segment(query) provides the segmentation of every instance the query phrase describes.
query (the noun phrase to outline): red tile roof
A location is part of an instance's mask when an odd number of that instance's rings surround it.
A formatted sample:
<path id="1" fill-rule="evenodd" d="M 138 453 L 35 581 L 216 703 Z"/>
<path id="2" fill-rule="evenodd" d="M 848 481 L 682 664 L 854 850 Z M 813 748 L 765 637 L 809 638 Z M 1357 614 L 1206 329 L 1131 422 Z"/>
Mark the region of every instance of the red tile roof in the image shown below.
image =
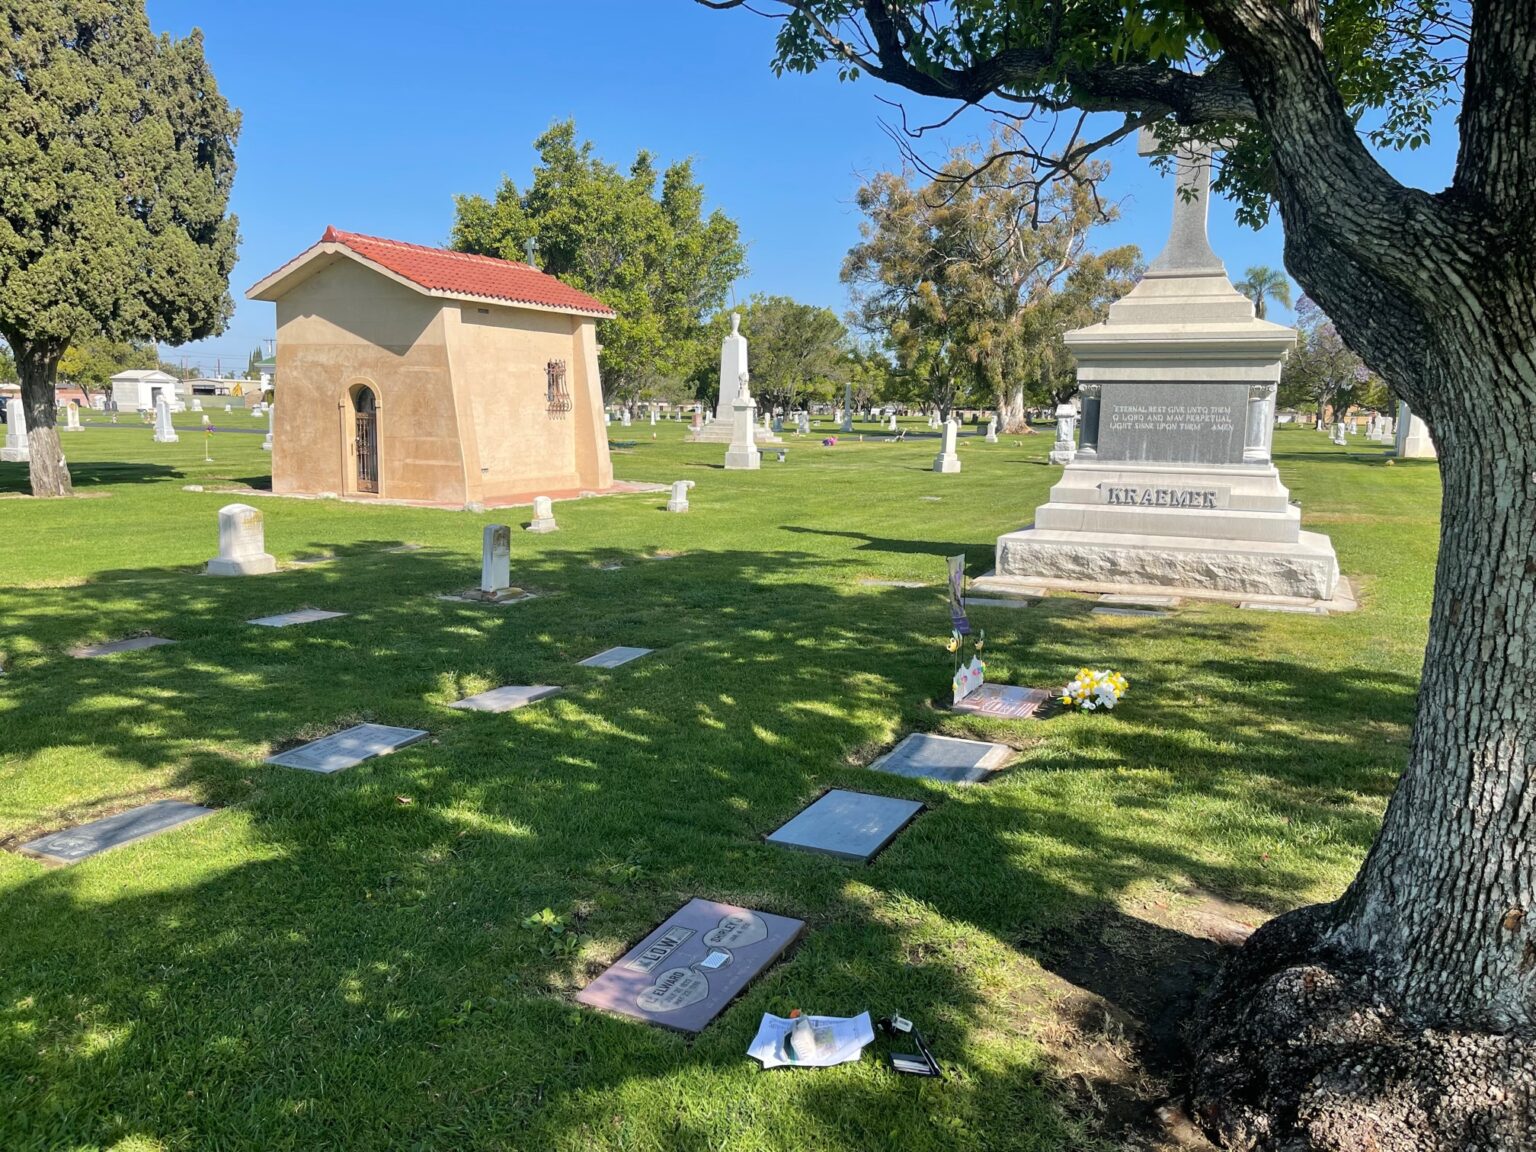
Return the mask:
<path id="1" fill-rule="evenodd" d="M 427 290 L 579 312 L 614 316 L 614 311 L 602 302 L 525 263 L 419 245 L 343 231 L 328 226 L 320 243 L 337 243 Z"/>

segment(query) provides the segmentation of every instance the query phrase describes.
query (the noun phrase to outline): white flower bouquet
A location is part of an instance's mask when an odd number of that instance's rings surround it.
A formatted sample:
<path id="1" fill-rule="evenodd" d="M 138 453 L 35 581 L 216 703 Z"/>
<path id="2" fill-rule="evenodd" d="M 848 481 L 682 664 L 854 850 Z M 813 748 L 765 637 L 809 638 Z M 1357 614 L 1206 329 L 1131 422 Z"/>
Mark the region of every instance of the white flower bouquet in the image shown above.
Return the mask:
<path id="1" fill-rule="evenodd" d="M 1084 667 L 1062 691 L 1060 701 L 1065 706 L 1087 712 L 1102 710 L 1112 710 L 1129 688 L 1127 682 L 1120 673 L 1110 670 L 1092 670 Z"/>

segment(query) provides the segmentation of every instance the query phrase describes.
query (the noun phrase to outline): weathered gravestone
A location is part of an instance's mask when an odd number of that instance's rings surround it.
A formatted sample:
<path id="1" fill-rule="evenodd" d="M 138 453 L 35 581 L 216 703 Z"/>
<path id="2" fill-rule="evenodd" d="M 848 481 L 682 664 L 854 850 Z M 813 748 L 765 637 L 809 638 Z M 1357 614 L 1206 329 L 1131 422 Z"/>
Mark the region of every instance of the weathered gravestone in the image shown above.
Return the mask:
<path id="1" fill-rule="evenodd" d="M 146 635 L 122 640 L 72 648 L 69 653 L 75 658 L 80 659 L 96 658 L 125 652 L 136 651 L 175 643 L 175 641 L 158 636 Z"/>
<path id="2" fill-rule="evenodd" d="M 924 806 L 919 802 L 833 788 L 765 838 L 770 843 L 867 863 L 921 812 Z"/>
<path id="3" fill-rule="evenodd" d="M 539 685 L 507 685 L 470 696 L 452 703 L 448 706 L 459 710 L 500 713 L 517 709 L 557 694 L 562 690 L 559 686 Z"/>
<path id="4" fill-rule="evenodd" d="M 155 403 L 155 428 L 152 441 L 159 443 L 176 443 L 180 438 L 175 431 L 172 421 L 170 405 L 163 393 L 157 393 Z"/>
<path id="5" fill-rule="evenodd" d="M 726 453 L 724 467 L 728 470 L 759 470 L 762 456 L 756 446 L 756 433 L 753 416 L 755 409 L 755 402 L 750 394 L 748 380 L 744 372 L 733 405 L 732 430 L 731 441 Z"/>
<path id="6" fill-rule="evenodd" d="M 0 461 L 9 462 L 26 462 L 30 461 L 29 439 L 25 413 L 21 396 L 8 399 L 5 410 L 7 421 L 4 447 L 0 451 Z"/>
<path id="7" fill-rule="evenodd" d="M 261 446 L 262 450 L 269 452 L 273 450 L 274 433 L 275 405 L 269 405 L 266 412 L 268 423 L 268 428 Z"/>
<path id="8" fill-rule="evenodd" d="M 64 431 L 79 431 L 83 430 L 80 420 L 79 408 L 77 404 L 71 402 L 65 405 L 66 421 Z"/>
<path id="9" fill-rule="evenodd" d="M 986 431 L 984 439 L 985 443 L 993 444 L 998 443 L 997 429 L 998 425 L 997 417 L 990 418 L 986 426 Z"/>
<path id="10" fill-rule="evenodd" d="M 695 482 L 690 480 L 679 480 L 672 484 L 670 497 L 666 507 L 667 512 L 685 512 L 689 511 L 688 491 L 693 487 Z"/>
<path id="11" fill-rule="evenodd" d="M 915 732 L 904 739 L 890 752 L 880 757 L 869 766 L 873 769 L 903 776 L 924 778 L 955 783 L 970 783 L 984 779 L 1005 764 L 1012 754 L 1007 745 Z"/>
<path id="12" fill-rule="evenodd" d="M 655 650 L 647 648 L 618 646 L 601 652 L 578 662 L 579 666 L 599 668 L 614 668 L 649 654 Z"/>
<path id="13" fill-rule="evenodd" d="M 582 1004 L 686 1032 L 699 1032 L 715 1018 L 755 977 L 782 954 L 804 930 L 804 921 L 696 898 L 687 903 L 575 996 Z"/>
<path id="14" fill-rule="evenodd" d="M 21 853 L 56 863 L 70 864 L 110 849 L 149 837 L 212 813 L 213 809 L 178 801 L 159 801 L 42 837 L 20 846 Z"/>
<path id="15" fill-rule="evenodd" d="M 1078 418 L 1077 410 L 1070 403 L 1064 403 L 1057 406 L 1055 411 L 1056 421 L 1056 438 L 1049 457 L 1052 463 L 1068 464 L 1072 462 L 1076 454 L 1075 431 Z"/>
<path id="16" fill-rule="evenodd" d="M 557 531 L 558 527 L 554 513 L 551 499 L 544 496 L 534 498 L 533 513 L 531 521 L 527 527 L 528 532 L 545 533 Z"/>
<path id="17" fill-rule="evenodd" d="M 1395 442 L 1396 456 L 1407 459 L 1416 458 L 1436 459 L 1437 452 L 1424 421 L 1413 413 L 1406 402 L 1400 401 L 1396 423 Z"/>
<path id="18" fill-rule="evenodd" d="M 935 459 L 932 469 L 935 472 L 949 474 L 961 472 L 961 462 L 957 454 L 957 426 L 953 419 L 944 422 L 941 450 Z"/>
<path id="19" fill-rule="evenodd" d="M 218 515 L 219 533 L 219 552 L 217 557 L 209 561 L 206 568 L 207 574 L 218 576 L 244 576 L 274 573 L 277 567 L 275 558 L 264 551 L 263 513 L 251 506 L 237 503 L 220 508 Z"/>
<path id="20" fill-rule="evenodd" d="M 508 525 L 492 524 L 484 527 L 482 537 L 482 568 L 477 598 L 493 602 L 522 596 L 521 590 L 510 586 L 510 563 L 511 531 Z"/>
<path id="21" fill-rule="evenodd" d="M 331 774 L 351 767 L 377 756 L 385 755 L 429 737 L 428 731 L 369 723 L 364 723 L 267 758 L 266 763 L 325 774 Z"/>

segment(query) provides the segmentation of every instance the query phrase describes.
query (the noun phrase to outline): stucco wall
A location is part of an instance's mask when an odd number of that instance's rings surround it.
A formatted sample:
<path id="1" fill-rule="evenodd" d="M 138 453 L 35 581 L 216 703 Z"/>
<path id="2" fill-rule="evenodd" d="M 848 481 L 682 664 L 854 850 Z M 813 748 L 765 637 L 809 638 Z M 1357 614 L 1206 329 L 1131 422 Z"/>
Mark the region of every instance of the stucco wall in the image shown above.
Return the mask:
<path id="1" fill-rule="evenodd" d="M 441 318 L 444 302 L 425 296 L 350 260 L 340 257 L 287 292 L 277 303 L 278 334 L 273 479 L 276 492 L 356 492 L 351 392 L 360 383 L 373 388 L 378 405 L 380 497 L 462 503 L 467 499 L 464 467 Z"/>
<path id="2" fill-rule="evenodd" d="M 605 435 L 600 446 L 593 443 L 591 386 L 596 380 L 584 334 L 593 322 L 577 316 L 511 307 L 467 303 L 444 314 L 452 373 L 458 389 L 471 489 L 480 488 L 474 499 L 492 502 L 539 494 L 607 487 L 611 482 Z M 546 365 L 556 358 L 566 362 L 571 411 L 549 411 Z"/>

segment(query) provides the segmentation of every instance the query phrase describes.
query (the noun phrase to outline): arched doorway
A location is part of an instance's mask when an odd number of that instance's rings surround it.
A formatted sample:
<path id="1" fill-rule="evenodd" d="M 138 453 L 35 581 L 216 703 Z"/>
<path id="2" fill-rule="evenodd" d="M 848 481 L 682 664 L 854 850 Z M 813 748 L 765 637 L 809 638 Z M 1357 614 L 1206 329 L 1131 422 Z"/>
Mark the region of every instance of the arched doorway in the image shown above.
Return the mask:
<path id="1" fill-rule="evenodd" d="M 377 402 L 373 391 L 365 385 L 359 385 L 353 395 L 355 432 L 354 451 L 356 472 L 355 483 L 357 491 L 377 494 L 379 490 L 378 427 L 377 412 Z"/>

